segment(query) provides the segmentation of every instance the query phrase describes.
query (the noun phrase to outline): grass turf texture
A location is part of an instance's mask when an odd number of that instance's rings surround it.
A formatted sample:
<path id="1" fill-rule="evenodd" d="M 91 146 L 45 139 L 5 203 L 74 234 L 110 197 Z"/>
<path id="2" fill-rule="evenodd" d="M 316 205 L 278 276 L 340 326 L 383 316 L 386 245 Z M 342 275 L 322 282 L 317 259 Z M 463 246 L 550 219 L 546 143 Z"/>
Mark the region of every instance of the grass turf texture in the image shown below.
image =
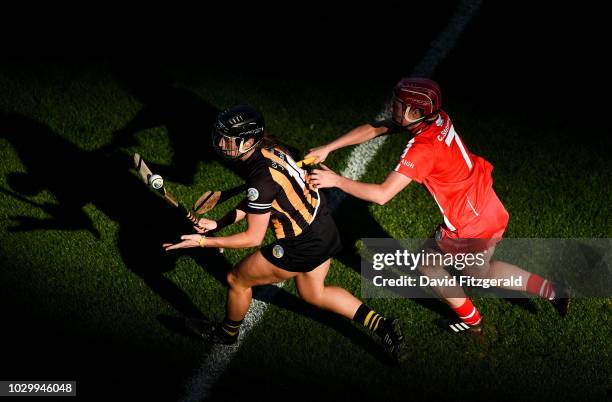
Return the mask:
<path id="1" fill-rule="evenodd" d="M 163 256 L 159 244 L 187 229 L 173 211 L 144 187 L 130 168 L 130 155 L 137 150 L 166 177 L 170 191 L 189 205 L 205 190 L 230 187 L 241 180 L 225 166 L 210 160 L 198 144 L 208 139 L 204 121 L 217 108 L 238 102 L 251 102 L 263 110 L 271 132 L 303 152 L 376 115 L 396 77 L 381 76 L 355 84 L 349 81 L 319 82 L 314 79 L 205 69 L 164 68 L 182 90 L 170 90 L 155 72 L 139 79 L 112 66 L 6 65 L 0 69 L 0 153 L 0 186 L 37 203 L 59 205 L 41 210 L 3 191 L 0 195 L 4 362 L 2 379 L 76 379 L 81 397 L 120 393 L 143 397 L 175 398 L 208 347 L 176 330 L 174 318 L 182 314 L 222 318 L 226 290 L 218 273 L 247 254 L 246 250 Z M 290 282 L 275 299 L 211 394 L 212 400 L 238 400 L 265 384 L 267 400 L 321 398 L 402 400 L 424 394 L 430 398 L 494 396 L 498 399 L 575 397 L 600 400 L 610 390 L 612 307 L 609 299 L 577 299 L 570 316 L 562 321 L 544 301 L 476 300 L 490 334 L 483 342 L 439 333 L 431 320 L 449 312 L 441 302 L 375 299 L 368 303 L 375 309 L 400 318 L 409 354 L 407 363 L 398 368 L 386 365 L 375 345 L 357 326 L 312 308 L 295 297 L 295 286 Z M 465 43 L 445 63 L 437 77 L 445 90 L 445 106 L 470 150 L 494 162 L 495 188 L 511 215 L 508 237 L 610 237 L 610 161 L 598 137 L 575 139 L 574 127 L 557 123 L 561 115 L 552 115 L 547 126 L 533 117 L 506 112 L 501 95 L 482 104 L 481 92 L 469 90 L 453 78 L 453 68 L 462 68 L 462 56 L 477 53 Z M 400 237 L 425 237 L 439 221 L 438 209 L 423 188 L 413 185 L 386 206 L 373 206 L 347 199 L 337 215 L 349 253 L 334 263 L 328 281 L 359 294 L 360 278 L 350 248 L 358 238 L 384 234 Z M 395 164 L 406 140 L 397 136 L 388 141 L 370 165 L 364 181 L 381 181 Z M 331 156 L 329 164 L 338 171 L 345 165 L 349 149 Z M 52 219 L 60 225 L 40 230 L 35 219 Z M 115 139 L 121 139 L 110 153 L 97 150 Z M 229 203 L 210 214 L 218 218 L 230 207 Z"/>

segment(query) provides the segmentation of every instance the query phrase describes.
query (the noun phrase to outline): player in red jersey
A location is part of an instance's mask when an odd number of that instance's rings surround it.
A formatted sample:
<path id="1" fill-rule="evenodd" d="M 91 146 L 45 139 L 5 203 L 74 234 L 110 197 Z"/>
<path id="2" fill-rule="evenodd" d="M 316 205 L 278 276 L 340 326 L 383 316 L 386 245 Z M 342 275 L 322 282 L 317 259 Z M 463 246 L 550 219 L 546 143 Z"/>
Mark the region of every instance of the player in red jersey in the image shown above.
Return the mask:
<path id="1" fill-rule="evenodd" d="M 500 261 L 489 261 L 508 224 L 509 216 L 493 189 L 492 165 L 482 157 L 470 153 L 455 129 L 448 115 L 441 108 L 441 91 L 434 81 L 424 78 L 404 78 L 394 88 L 392 119 L 357 127 L 328 144 L 311 150 L 306 156 L 316 158 L 315 162 L 323 162 L 330 152 L 340 148 L 365 142 L 381 135 L 408 131 L 409 140 L 396 167 L 381 184 L 363 183 L 346 178 L 336 174 L 324 165 L 311 173 L 311 183 L 319 188 L 336 187 L 355 197 L 383 205 L 413 181 L 425 186 L 436 202 L 443 216 L 443 223 L 439 225 L 428 247 L 430 251 L 449 253 L 486 251 L 484 265 L 468 273 L 474 276 L 498 279 L 522 277 L 522 285 L 508 288 L 537 295 L 550 301 L 563 317 L 569 308 L 569 291 L 565 285 L 557 284 L 513 265 Z M 434 286 L 436 293 L 445 300 L 457 314 L 459 319 L 438 321 L 442 328 L 455 332 L 481 332 L 483 327 L 480 314 L 461 288 Z M 442 266 L 420 266 L 420 272 L 430 277 L 441 278 L 448 275 Z"/>

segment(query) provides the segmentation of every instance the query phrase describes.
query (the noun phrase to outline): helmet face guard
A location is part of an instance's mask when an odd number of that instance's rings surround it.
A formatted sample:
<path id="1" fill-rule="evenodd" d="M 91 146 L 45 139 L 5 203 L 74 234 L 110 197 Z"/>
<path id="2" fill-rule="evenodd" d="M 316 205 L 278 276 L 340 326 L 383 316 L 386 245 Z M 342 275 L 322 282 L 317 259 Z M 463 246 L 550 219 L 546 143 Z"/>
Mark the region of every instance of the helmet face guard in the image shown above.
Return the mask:
<path id="1" fill-rule="evenodd" d="M 412 109 L 420 109 L 422 112 L 422 116 L 418 119 L 410 121 L 409 120 L 409 124 L 415 123 L 423 120 L 428 116 L 423 113 L 423 108 L 417 108 L 405 103 L 400 98 L 395 98 L 393 101 L 392 118 L 394 122 L 398 125 L 402 126 L 405 119 L 407 122 L 409 114 Z"/>
<path id="2" fill-rule="evenodd" d="M 421 109 L 424 115 L 417 120 L 409 122 L 414 123 L 423 120 L 440 109 L 441 105 L 441 92 L 438 85 L 434 81 L 424 78 L 403 78 L 395 87 L 393 91 L 393 119 L 395 123 L 401 125 L 408 116 L 409 112 L 413 109 Z"/>
<path id="3" fill-rule="evenodd" d="M 255 147 L 256 147 L 260 140 L 255 140 L 251 146 L 247 147 L 245 145 L 249 138 L 231 136 L 218 131 L 214 130 L 212 135 L 213 147 L 218 154 L 225 159 L 234 160 L 238 159 Z"/>
<path id="4" fill-rule="evenodd" d="M 228 136 L 213 129 L 212 138 L 212 143 L 213 147 L 218 155 L 226 159 L 236 159 L 240 157 L 239 149 L 243 142 L 241 138 Z"/>
<path id="5" fill-rule="evenodd" d="M 237 160 L 257 146 L 263 138 L 265 125 L 262 115 L 254 107 L 247 105 L 239 105 L 234 107 L 227 109 L 218 115 L 212 131 L 212 144 L 214 149 L 222 158 L 230 160 Z M 245 145 L 250 139 L 254 140 L 250 146 Z"/>

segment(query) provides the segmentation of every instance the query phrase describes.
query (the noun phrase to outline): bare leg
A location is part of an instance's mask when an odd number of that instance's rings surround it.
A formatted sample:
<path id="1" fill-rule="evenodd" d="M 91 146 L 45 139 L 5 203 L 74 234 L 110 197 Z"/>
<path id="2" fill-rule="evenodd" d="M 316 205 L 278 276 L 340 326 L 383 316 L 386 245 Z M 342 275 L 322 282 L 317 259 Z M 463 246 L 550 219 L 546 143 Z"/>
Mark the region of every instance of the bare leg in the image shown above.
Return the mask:
<path id="1" fill-rule="evenodd" d="M 369 308 L 353 295 L 343 288 L 332 286 L 325 286 L 324 282 L 330 266 L 331 259 L 329 259 L 312 271 L 298 274 L 295 278 L 297 288 L 300 295 L 307 302 L 318 307 L 338 314 L 359 323 L 380 337 L 387 352 L 396 361 L 401 360 L 401 344 L 403 337 L 397 320 L 389 321 L 382 316 Z"/>
<path id="2" fill-rule="evenodd" d="M 490 261 L 495 249 L 495 245 L 488 250 L 488 255 L 484 265 L 481 267 L 473 267 L 467 270 L 469 274 L 476 277 L 496 279 L 506 279 L 521 277 L 521 284 L 514 286 L 500 286 L 500 288 L 511 290 L 525 292 L 549 300 L 557 311 L 562 317 L 566 316 L 568 312 L 570 304 L 570 291 L 568 287 L 560 284 L 559 288 L 554 289 L 551 281 L 544 278 L 538 275 L 527 271 L 515 265 L 501 261 Z"/>
<path id="3" fill-rule="evenodd" d="M 461 287 L 457 286 L 430 286 L 434 292 L 452 308 L 456 308 L 463 305 L 467 296 Z M 435 264 L 435 258 L 430 265 L 421 265 L 418 270 L 422 274 L 431 279 L 435 279 L 437 281 L 446 278 L 451 278 L 452 276 L 446 271 L 442 265 Z M 428 253 L 434 253 L 434 250 L 429 250 Z"/>
<path id="4" fill-rule="evenodd" d="M 466 270 L 469 275 L 479 278 L 504 279 L 509 279 L 512 277 L 522 277 L 521 286 L 500 286 L 500 288 L 518 291 L 526 291 L 527 283 L 531 274 L 530 272 L 524 270 L 519 267 L 503 261 L 490 261 L 495 250 L 495 246 L 489 248 L 486 254 L 485 265 L 472 267 Z"/>
<path id="5" fill-rule="evenodd" d="M 233 321 L 241 321 L 248 311 L 252 298 L 252 286 L 262 285 L 276 283 L 294 277 L 296 273 L 283 270 L 275 266 L 266 260 L 259 251 L 243 259 L 227 276 L 228 283 L 230 287 L 227 296 L 227 318 Z"/>
<path id="6" fill-rule="evenodd" d="M 522 277 L 521 286 L 501 286 L 502 288 L 511 290 L 522 291 L 526 291 L 527 283 L 531 273 L 522 269 L 519 267 L 506 262 L 500 261 L 494 261 L 490 263 L 490 278 L 499 279 L 514 277 Z"/>
<path id="7" fill-rule="evenodd" d="M 320 308 L 334 312 L 347 318 L 352 319 L 362 302 L 346 290 L 342 288 L 333 286 L 325 286 L 324 282 L 330 266 L 331 258 L 312 271 L 298 274 L 295 278 L 297 288 L 300 295 L 307 302 Z"/>
<path id="8" fill-rule="evenodd" d="M 430 286 L 449 306 L 457 315 L 460 321 L 460 325 L 458 327 L 458 321 L 443 318 L 437 321 L 438 325 L 447 330 L 451 330 L 455 332 L 464 331 L 472 327 L 476 331 L 480 332 L 482 328 L 477 326 L 481 321 L 481 316 L 476 308 L 460 286 Z M 446 271 L 442 265 L 436 263 L 419 267 L 419 272 L 429 278 L 438 280 L 451 277 L 451 275 Z"/>

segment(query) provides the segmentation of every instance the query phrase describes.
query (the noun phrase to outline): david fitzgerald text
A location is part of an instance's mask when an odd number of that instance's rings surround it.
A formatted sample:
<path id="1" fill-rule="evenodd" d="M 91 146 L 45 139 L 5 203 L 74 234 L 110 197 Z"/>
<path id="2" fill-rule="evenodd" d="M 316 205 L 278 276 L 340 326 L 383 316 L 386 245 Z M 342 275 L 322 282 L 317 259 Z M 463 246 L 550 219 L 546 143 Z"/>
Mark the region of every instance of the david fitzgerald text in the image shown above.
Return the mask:
<path id="1" fill-rule="evenodd" d="M 523 288 L 523 282 L 522 277 L 518 276 L 512 276 L 508 278 L 499 279 L 487 278 L 477 278 L 466 275 L 438 278 L 432 278 L 425 276 L 411 276 L 404 275 L 393 278 L 385 278 L 382 276 L 377 276 L 373 277 L 373 284 L 377 287 L 426 287 L 430 286 L 445 287 L 454 287 L 459 286 L 476 287 L 486 289 L 493 287 L 514 287 Z"/>

